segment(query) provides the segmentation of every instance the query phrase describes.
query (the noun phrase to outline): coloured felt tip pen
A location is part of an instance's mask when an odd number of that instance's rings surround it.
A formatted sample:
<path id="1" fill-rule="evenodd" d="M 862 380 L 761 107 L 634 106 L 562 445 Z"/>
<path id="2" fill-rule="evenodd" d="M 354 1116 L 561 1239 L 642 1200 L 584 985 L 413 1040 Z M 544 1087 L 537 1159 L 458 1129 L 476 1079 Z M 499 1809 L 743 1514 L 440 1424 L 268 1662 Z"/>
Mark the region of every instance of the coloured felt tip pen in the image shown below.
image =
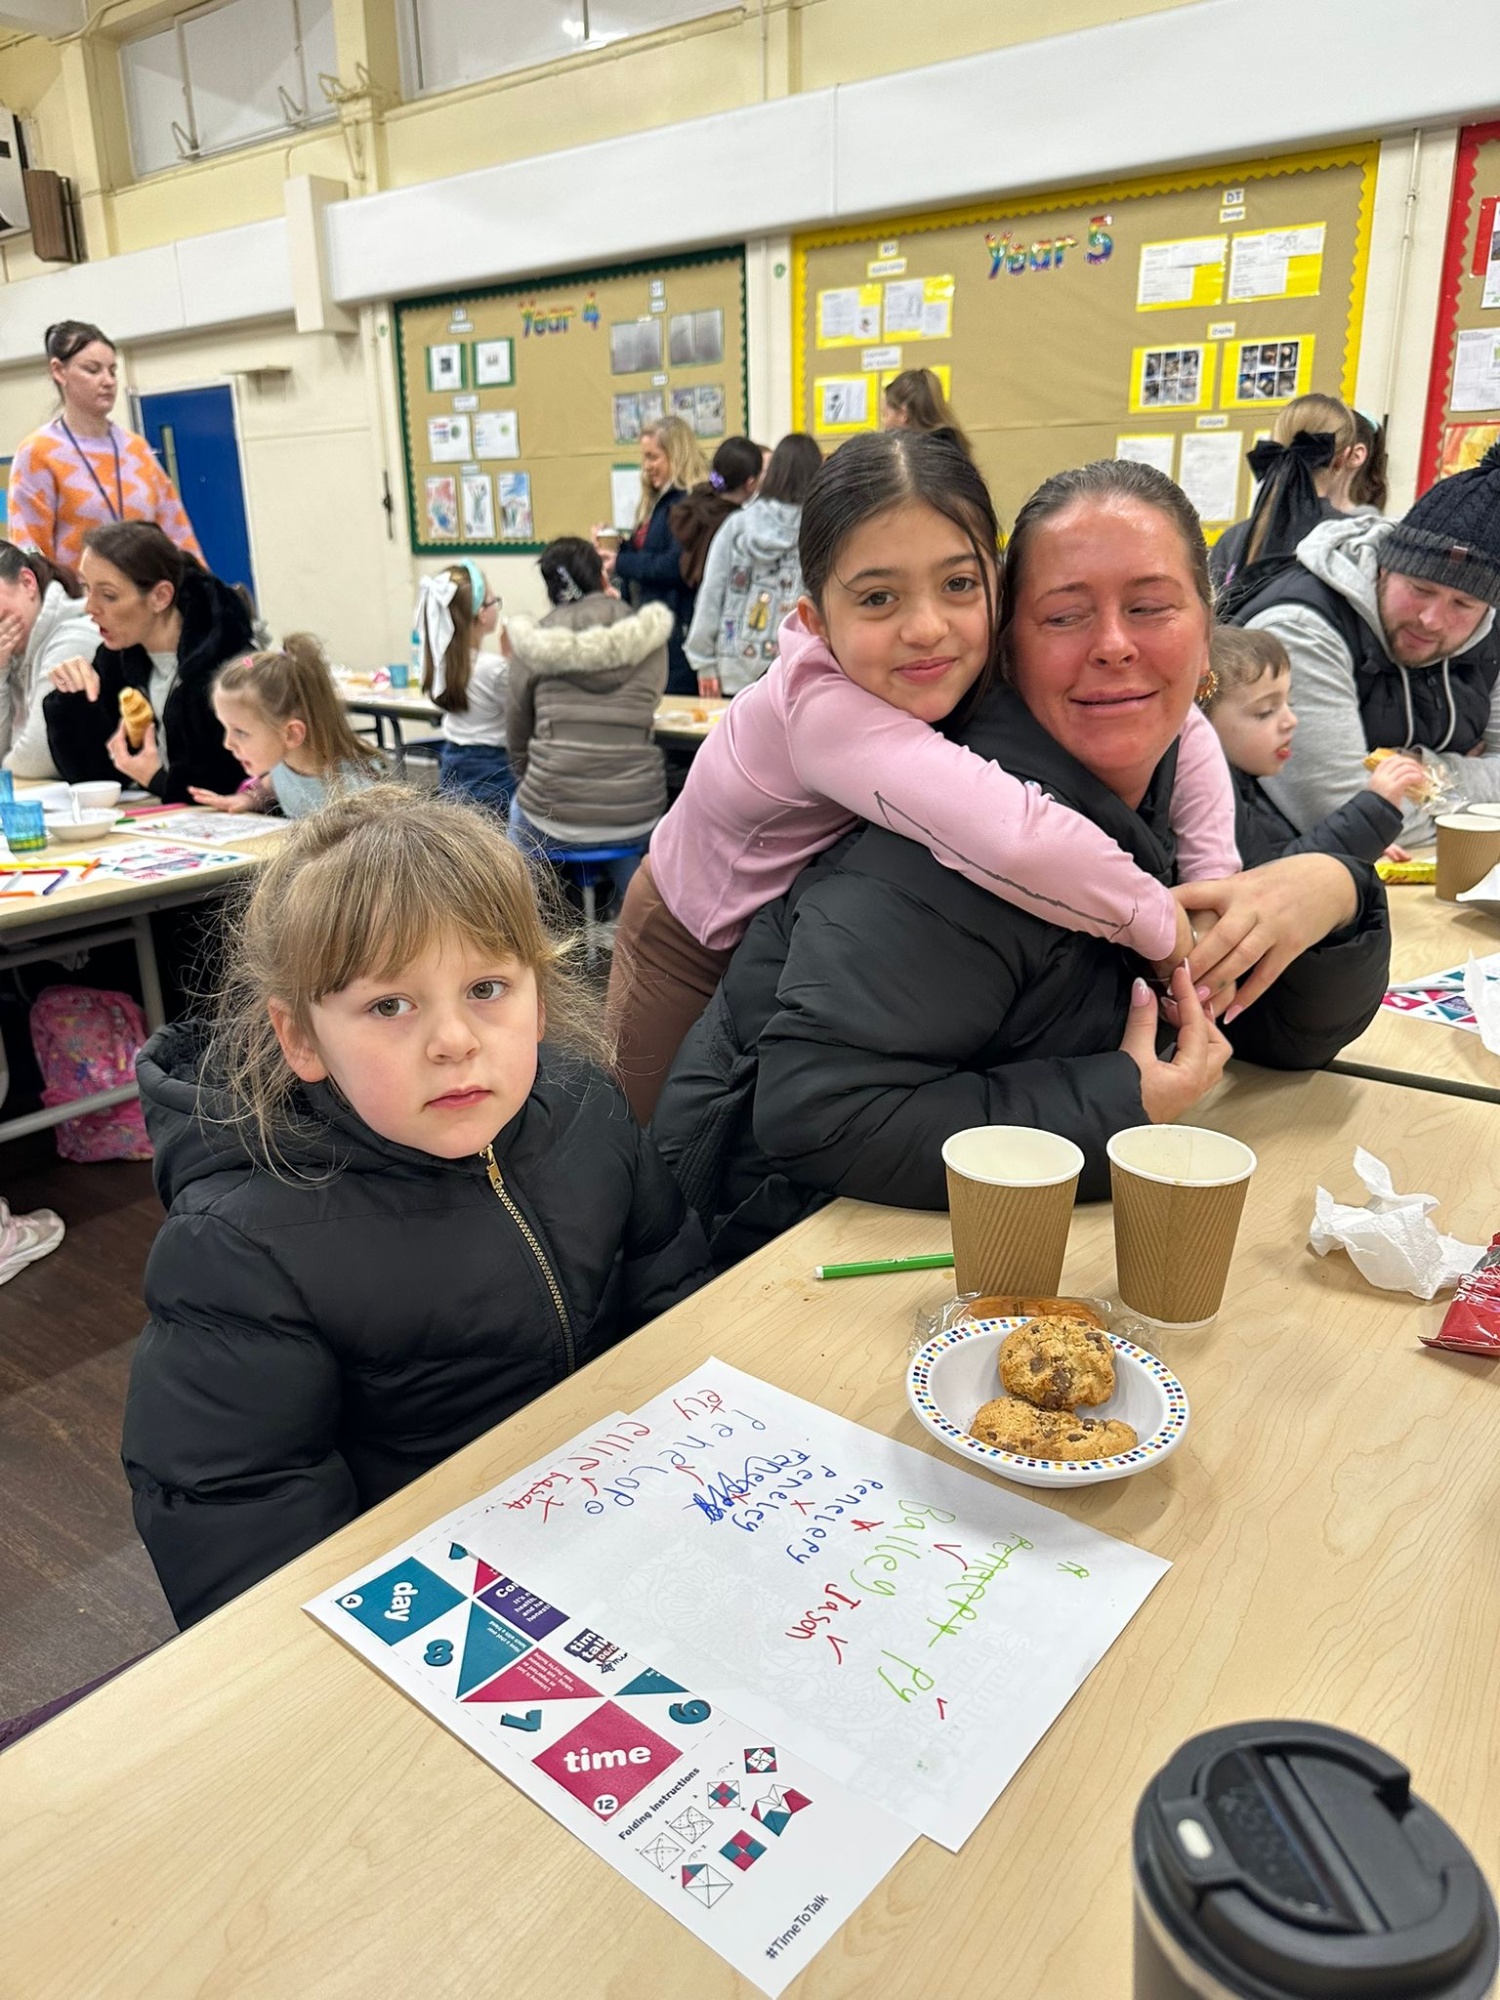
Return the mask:
<path id="1" fill-rule="evenodd" d="M 952 1253 L 936 1253 L 892 1259 L 820 1265 L 815 1267 L 815 1276 L 820 1279 L 834 1279 L 951 1268 L 955 1262 Z"/>

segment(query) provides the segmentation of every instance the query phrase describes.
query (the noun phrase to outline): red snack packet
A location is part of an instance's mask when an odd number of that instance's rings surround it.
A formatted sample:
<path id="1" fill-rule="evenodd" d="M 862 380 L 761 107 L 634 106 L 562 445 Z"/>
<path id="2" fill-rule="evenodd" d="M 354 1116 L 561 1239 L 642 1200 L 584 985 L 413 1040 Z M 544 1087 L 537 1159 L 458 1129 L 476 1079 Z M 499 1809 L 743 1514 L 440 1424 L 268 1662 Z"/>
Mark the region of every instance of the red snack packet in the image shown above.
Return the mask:
<path id="1" fill-rule="evenodd" d="M 1424 1345 L 1500 1358 L 1500 1235 L 1494 1236 L 1490 1248 L 1472 1272 L 1459 1279 L 1452 1302 L 1436 1335 L 1420 1335 Z"/>

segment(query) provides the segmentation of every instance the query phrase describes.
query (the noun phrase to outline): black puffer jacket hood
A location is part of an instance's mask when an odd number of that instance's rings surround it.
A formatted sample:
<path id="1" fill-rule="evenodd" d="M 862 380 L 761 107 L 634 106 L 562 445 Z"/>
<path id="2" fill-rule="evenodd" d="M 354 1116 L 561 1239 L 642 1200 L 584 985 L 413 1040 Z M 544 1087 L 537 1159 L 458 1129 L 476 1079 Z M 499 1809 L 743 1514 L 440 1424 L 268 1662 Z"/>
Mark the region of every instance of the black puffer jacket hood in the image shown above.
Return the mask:
<path id="1" fill-rule="evenodd" d="M 201 1079 L 204 1031 L 192 1022 L 158 1032 L 137 1064 L 167 1219 L 151 1251 L 145 1286 L 149 1320 L 134 1356 L 122 1447 L 139 1529 L 181 1623 L 206 1613 L 501 1420 L 701 1284 L 709 1274 L 702 1234 L 655 1150 L 604 1073 L 545 1047 L 533 1091 L 484 1156 L 446 1161 L 380 1138 L 326 1084 L 300 1090 L 279 1176 L 258 1163 L 244 1137 L 222 1122 L 224 1097 Z"/>

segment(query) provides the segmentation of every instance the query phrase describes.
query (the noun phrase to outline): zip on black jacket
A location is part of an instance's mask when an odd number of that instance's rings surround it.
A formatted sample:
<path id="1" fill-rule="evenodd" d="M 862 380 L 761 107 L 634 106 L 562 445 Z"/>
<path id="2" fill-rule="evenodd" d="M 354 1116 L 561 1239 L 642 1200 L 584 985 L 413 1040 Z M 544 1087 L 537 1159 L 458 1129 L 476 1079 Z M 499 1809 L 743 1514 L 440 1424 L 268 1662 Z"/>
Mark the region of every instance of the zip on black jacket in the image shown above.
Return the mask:
<path id="1" fill-rule="evenodd" d="M 1074 1139 L 1085 1155 L 1080 1197 L 1108 1195 L 1107 1139 L 1146 1118 L 1136 1063 L 1119 1048 L 1140 963 L 1115 944 L 1048 924 L 983 891 L 918 845 L 883 829 L 865 828 L 808 866 L 785 898 L 754 919 L 714 1000 L 684 1043 L 656 1111 L 651 1131 L 708 1229 L 720 1269 L 835 1194 L 934 1210 L 948 1205 L 940 1146 L 954 1131 L 995 1122 L 1036 1126 Z M 1321 1067 L 1372 1019 L 1387 984 L 1389 941 L 1383 889 L 1368 866 L 1346 861 L 1360 894 L 1356 918 L 1292 964 L 1273 988 L 1226 1031 L 1240 1056 L 1280 1069 Z M 988 697 L 961 739 L 1088 817 L 1161 881 L 1173 877 L 1168 811 L 1177 755 L 1174 743 L 1134 812 L 1066 753 L 1007 687 Z"/>
<path id="2" fill-rule="evenodd" d="M 1277 807 L 1256 777 L 1230 766 L 1236 797 L 1236 844 L 1246 869 L 1290 855 L 1320 853 L 1374 863 L 1399 836 L 1404 818 L 1400 809 L 1369 789 L 1361 791 L 1303 834 Z"/>
<path id="3" fill-rule="evenodd" d="M 205 1044 L 200 1023 L 160 1030 L 139 1054 L 138 1070 L 166 1221 L 152 1248 L 144 1284 L 150 1317 L 133 1357 L 122 1450 L 138 1528 L 180 1625 L 200 1618 L 449 1455 L 688 1294 L 711 1276 L 701 1228 L 614 1084 L 595 1068 L 543 1047 L 537 1083 L 485 1156 L 447 1161 L 378 1137 L 327 1083 L 302 1088 L 294 1101 L 300 1121 L 284 1148 L 287 1179 L 257 1165 L 200 1074 Z"/>
<path id="4" fill-rule="evenodd" d="M 251 616 L 235 590 L 210 573 L 190 564 L 175 599 L 182 616 L 177 675 L 160 718 L 170 756 L 151 781 L 150 790 L 166 803 L 190 803 L 190 786 L 232 795 L 246 780 L 242 765 L 225 747 L 223 727 L 212 709 L 211 686 L 219 667 L 255 648 Z M 120 651 L 101 645 L 92 661 L 100 681 L 99 698 L 91 702 L 86 695 L 54 692 L 44 699 L 45 724 L 52 758 L 60 775 L 72 783 L 119 778 L 106 746 L 119 726 L 119 695 L 127 684 L 148 695 L 152 661 L 146 649 L 138 645 Z"/>

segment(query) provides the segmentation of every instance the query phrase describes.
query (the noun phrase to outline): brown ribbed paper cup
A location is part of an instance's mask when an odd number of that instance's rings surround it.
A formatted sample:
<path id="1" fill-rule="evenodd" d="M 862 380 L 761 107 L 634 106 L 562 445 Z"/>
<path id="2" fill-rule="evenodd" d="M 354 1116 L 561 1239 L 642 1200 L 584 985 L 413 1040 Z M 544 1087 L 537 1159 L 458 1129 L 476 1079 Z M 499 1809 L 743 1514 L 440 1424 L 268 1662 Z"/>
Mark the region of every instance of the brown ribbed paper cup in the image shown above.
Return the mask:
<path id="1" fill-rule="evenodd" d="M 1461 892 L 1474 887 L 1500 860 L 1500 821 L 1472 810 L 1441 815 L 1436 819 L 1436 896 L 1453 902 Z"/>
<path id="2" fill-rule="evenodd" d="M 1257 1165 L 1256 1155 L 1239 1141 L 1217 1132 L 1189 1126 L 1147 1125 L 1120 1131 L 1109 1142 L 1119 1303 L 1145 1318 L 1170 1327 L 1200 1326 L 1211 1320 L 1220 1309 L 1249 1180 Z"/>
<path id="3" fill-rule="evenodd" d="M 1054 1294 L 1058 1290 L 1077 1183 L 1084 1160 L 1079 1147 L 1061 1136 L 1022 1126 L 987 1126 L 952 1134 L 941 1150 L 946 1169 L 958 1292 Z"/>

